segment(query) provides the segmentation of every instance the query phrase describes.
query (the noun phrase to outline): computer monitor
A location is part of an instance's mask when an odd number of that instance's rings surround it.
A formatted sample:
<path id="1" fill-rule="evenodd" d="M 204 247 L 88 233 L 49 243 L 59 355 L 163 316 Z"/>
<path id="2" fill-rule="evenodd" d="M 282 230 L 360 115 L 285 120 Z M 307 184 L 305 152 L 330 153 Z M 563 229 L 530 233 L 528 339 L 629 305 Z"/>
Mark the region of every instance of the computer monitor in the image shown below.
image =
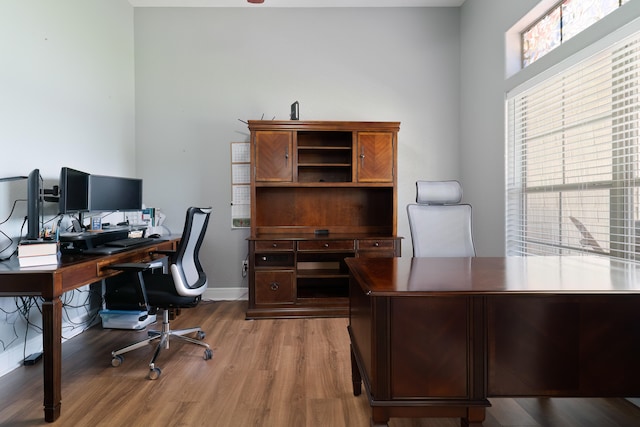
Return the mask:
<path id="1" fill-rule="evenodd" d="M 42 199 L 41 200 L 42 190 L 42 180 L 38 169 L 34 169 L 29 174 L 27 178 L 27 229 L 26 240 L 37 240 L 40 236 L 40 223 Z"/>
<path id="2" fill-rule="evenodd" d="M 142 179 L 115 177 L 113 176 L 89 175 L 89 210 L 94 211 L 133 211 L 142 209 Z"/>
<path id="3" fill-rule="evenodd" d="M 67 167 L 63 167 L 60 172 L 59 189 L 59 213 L 64 214 L 84 212 L 89 211 L 89 178 L 90 174 Z"/>

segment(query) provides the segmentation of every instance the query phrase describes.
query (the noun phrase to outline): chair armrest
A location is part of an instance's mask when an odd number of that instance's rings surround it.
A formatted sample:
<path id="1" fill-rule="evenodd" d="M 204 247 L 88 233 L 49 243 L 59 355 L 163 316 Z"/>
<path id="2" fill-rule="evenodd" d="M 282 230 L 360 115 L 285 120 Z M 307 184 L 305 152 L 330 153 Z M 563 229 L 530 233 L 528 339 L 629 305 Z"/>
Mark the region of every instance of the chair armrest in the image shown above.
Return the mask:
<path id="1" fill-rule="evenodd" d="M 143 276 L 143 272 L 151 269 L 165 266 L 162 260 L 157 260 L 146 263 L 122 263 L 110 265 L 106 267 L 113 270 L 119 270 L 125 272 L 134 272 L 137 277 L 137 281 L 136 292 L 140 301 L 144 304 L 147 312 L 149 312 L 152 308 L 149 304 L 147 293 Z"/>
<path id="2" fill-rule="evenodd" d="M 158 249 L 150 252 L 150 254 L 155 255 L 155 254 L 164 255 L 168 258 L 170 263 L 172 263 L 177 252 L 176 250 L 168 249 Z"/>

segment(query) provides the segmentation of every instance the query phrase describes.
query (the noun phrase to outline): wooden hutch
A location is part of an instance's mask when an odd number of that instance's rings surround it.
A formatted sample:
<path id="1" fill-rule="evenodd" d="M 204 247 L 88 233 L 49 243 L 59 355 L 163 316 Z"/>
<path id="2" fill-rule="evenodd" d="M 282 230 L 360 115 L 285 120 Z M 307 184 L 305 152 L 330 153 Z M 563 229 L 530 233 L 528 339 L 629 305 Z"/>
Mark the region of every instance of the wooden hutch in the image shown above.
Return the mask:
<path id="1" fill-rule="evenodd" d="M 249 239 L 249 299 L 246 318 L 326 316 L 348 316 L 349 276 L 345 261 L 347 257 L 388 257 L 401 256 L 401 239 L 396 236 L 397 222 L 397 138 L 400 122 L 272 121 L 248 121 L 251 138 L 251 232 Z"/>

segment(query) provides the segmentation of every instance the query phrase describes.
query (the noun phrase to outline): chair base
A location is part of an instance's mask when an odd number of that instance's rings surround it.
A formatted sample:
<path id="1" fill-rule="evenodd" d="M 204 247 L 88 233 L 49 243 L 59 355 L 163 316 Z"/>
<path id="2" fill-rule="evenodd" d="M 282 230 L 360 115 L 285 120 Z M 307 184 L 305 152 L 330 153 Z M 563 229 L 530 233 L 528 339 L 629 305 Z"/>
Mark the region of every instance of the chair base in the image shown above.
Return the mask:
<path id="1" fill-rule="evenodd" d="M 138 349 L 152 343 L 154 340 L 159 340 L 149 365 L 148 379 L 156 379 L 160 376 L 161 372 L 160 368 L 156 366 L 156 360 L 162 349 L 169 349 L 169 344 L 170 338 L 178 338 L 189 343 L 205 347 L 203 359 L 208 360 L 213 357 L 213 353 L 209 345 L 201 340 L 205 338 L 205 332 L 199 327 L 175 330 L 170 330 L 169 315 L 169 310 L 164 309 L 163 314 L 162 331 L 153 330 L 148 332 L 149 338 L 129 345 L 118 350 L 112 352 L 112 366 L 116 367 L 120 365 L 124 359 L 122 354 Z M 186 336 L 194 333 L 196 334 L 197 339 Z"/>

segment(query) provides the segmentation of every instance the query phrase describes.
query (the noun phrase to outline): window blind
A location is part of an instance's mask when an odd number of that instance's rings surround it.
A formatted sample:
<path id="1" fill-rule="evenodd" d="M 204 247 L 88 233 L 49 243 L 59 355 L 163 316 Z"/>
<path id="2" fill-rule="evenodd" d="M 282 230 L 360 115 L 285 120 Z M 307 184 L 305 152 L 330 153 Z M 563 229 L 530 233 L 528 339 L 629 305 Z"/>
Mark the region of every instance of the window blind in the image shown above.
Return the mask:
<path id="1" fill-rule="evenodd" d="M 638 134 L 640 105 L 640 31 L 526 89 L 507 96 L 507 130 L 506 247 L 508 255 L 570 255 L 592 253 L 633 260 L 640 259 L 640 151 Z"/>

